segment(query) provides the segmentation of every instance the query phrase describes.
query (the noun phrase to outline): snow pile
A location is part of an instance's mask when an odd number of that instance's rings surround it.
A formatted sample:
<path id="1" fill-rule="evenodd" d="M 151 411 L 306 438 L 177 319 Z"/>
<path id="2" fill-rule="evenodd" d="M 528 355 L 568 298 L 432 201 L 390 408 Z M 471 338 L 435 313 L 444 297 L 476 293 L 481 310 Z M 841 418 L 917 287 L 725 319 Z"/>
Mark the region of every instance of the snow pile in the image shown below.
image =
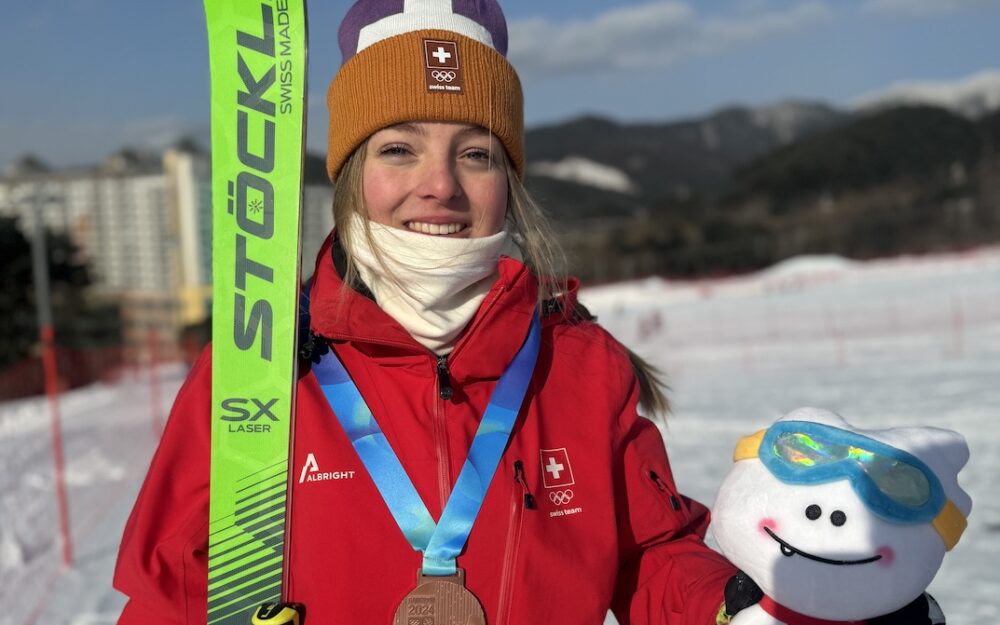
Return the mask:
<path id="1" fill-rule="evenodd" d="M 841 279 L 853 269 L 854 262 L 841 256 L 833 255 L 804 255 L 784 260 L 761 272 L 760 277 L 766 291 L 778 291 L 798 289 L 824 282 L 831 282 Z"/>
<path id="2" fill-rule="evenodd" d="M 24 564 L 24 557 L 19 543 L 14 538 L 11 532 L 0 528 L 0 571 L 19 567 Z"/>
<path id="3" fill-rule="evenodd" d="M 534 175 L 547 177 L 626 194 L 635 194 L 638 188 L 625 172 L 617 168 L 590 160 L 583 157 L 570 155 L 559 161 L 543 161 L 535 163 L 529 166 L 529 172 Z"/>
<path id="4" fill-rule="evenodd" d="M 126 477 L 126 468 L 112 460 L 98 449 L 94 448 L 85 452 L 82 456 L 72 459 L 66 468 L 66 483 L 70 486 L 84 486 L 99 483 L 120 482 Z"/>

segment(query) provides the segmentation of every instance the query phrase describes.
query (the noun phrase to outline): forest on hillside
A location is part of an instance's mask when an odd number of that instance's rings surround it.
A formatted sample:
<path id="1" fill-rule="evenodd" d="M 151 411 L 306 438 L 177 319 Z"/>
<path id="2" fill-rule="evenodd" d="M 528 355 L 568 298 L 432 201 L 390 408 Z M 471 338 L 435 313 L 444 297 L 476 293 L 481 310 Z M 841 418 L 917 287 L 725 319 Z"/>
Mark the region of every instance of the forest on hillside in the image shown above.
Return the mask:
<path id="1" fill-rule="evenodd" d="M 688 184 L 642 183 L 656 172 L 638 171 L 639 192 L 627 194 L 534 177 L 528 181 L 559 223 L 570 255 L 572 269 L 585 279 L 604 281 L 654 274 L 680 276 L 745 272 L 800 254 L 834 254 L 858 258 L 959 249 L 1000 241 L 1000 111 L 974 121 L 930 106 L 910 106 L 845 117 L 832 117 L 803 130 L 796 140 L 783 144 L 758 140 L 753 150 L 733 140 L 731 149 L 716 145 L 714 162 L 701 150 L 695 160 L 708 164 L 690 176 Z M 632 157 L 634 163 L 644 158 L 639 143 Z M 594 158 L 600 158 L 601 146 L 593 148 Z M 611 137 L 600 129 L 595 137 Z M 670 143 L 655 149 L 671 150 Z"/>

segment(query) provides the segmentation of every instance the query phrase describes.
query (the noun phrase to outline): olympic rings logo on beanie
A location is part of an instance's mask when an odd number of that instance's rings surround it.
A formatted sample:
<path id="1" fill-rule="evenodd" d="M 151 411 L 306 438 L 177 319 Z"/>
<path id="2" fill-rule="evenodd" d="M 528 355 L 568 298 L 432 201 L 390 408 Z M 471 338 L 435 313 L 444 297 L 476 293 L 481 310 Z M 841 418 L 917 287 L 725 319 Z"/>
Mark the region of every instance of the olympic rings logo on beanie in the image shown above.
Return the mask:
<path id="1" fill-rule="evenodd" d="M 441 91 L 455 93 L 460 93 L 463 89 L 463 82 L 461 67 L 459 60 L 458 44 L 453 41 L 443 41 L 424 39 L 425 71 L 428 91 Z"/>
<path id="2" fill-rule="evenodd" d="M 365 139 L 378 130 L 404 121 L 449 121 L 485 127 L 500 139 L 519 176 L 524 176 L 523 99 L 519 78 L 505 57 L 508 41 L 506 21 L 496 0 L 360 0 L 351 7 L 339 28 L 339 39 L 344 62 L 331 83 L 327 98 L 330 114 L 327 166 L 331 180 L 335 180 L 348 157 Z"/>

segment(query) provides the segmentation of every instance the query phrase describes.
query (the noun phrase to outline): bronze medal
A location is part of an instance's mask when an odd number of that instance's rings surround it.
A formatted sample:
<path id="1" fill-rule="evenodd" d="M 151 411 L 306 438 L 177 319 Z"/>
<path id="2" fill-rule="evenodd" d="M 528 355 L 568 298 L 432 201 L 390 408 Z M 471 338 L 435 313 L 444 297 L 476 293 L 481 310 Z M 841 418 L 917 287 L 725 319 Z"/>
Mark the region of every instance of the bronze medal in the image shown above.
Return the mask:
<path id="1" fill-rule="evenodd" d="M 417 586 L 403 599 L 394 616 L 393 625 L 486 625 L 485 613 L 477 598 L 465 586 L 465 578 L 463 569 L 458 569 L 455 576 L 428 576 L 418 572 Z"/>

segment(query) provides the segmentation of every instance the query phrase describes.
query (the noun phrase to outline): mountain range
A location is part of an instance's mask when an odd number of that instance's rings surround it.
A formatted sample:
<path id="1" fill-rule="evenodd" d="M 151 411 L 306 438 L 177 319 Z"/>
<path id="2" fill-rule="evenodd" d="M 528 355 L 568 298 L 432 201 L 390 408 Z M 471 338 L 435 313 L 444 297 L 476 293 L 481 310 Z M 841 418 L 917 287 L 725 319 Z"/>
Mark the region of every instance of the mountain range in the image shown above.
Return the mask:
<path id="1" fill-rule="evenodd" d="M 526 139 L 529 161 L 529 186 L 557 217 L 611 215 L 626 214 L 666 199 L 682 201 L 692 197 L 717 197 L 732 191 L 736 172 L 761 158 L 819 134 L 832 140 L 839 128 L 850 134 L 853 125 L 896 108 L 931 106 L 941 108 L 958 122 L 972 124 L 1000 108 L 1000 71 L 985 71 L 957 81 L 936 83 L 926 82 L 900 83 L 858 99 L 850 109 L 840 109 L 821 102 L 789 101 L 761 107 L 729 107 L 698 118 L 660 123 L 621 123 L 605 117 L 588 116 L 528 130 Z"/>
<path id="2" fill-rule="evenodd" d="M 581 185 L 618 193 L 626 204 L 662 198 L 684 199 L 699 194 L 712 194 L 722 190 L 736 168 L 760 156 L 814 133 L 835 128 L 851 117 L 823 104 L 786 102 L 778 105 L 756 109 L 738 107 L 728 108 L 699 119 L 662 123 L 625 124 L 598 117 L 584 117 L 559 124 L 528 130 L 526 144 L 529 157 L 529 186 L 542 196 L 561 196 L 570 193 L 568 185 Z"/>
<path id="3" fill-rule="evenodd" d="M 700 118 L 664 123 L 623 123 L 593 115 L 528 131 L 528 186 L 557 223 L 575 273 L 588 280 L 607 281 L 652 274 L 681 275 L 740 272 L 761 268 L 795 255 L 832 253 L 855 258 L 956 249 L 1000 241 L 1000 73 L 978 76 L 950 89 L 924 85 L 898 86 L 866 97 L 847 110 L 816 102 L 787 102 L 760 108 L 730 107 Z"/>

